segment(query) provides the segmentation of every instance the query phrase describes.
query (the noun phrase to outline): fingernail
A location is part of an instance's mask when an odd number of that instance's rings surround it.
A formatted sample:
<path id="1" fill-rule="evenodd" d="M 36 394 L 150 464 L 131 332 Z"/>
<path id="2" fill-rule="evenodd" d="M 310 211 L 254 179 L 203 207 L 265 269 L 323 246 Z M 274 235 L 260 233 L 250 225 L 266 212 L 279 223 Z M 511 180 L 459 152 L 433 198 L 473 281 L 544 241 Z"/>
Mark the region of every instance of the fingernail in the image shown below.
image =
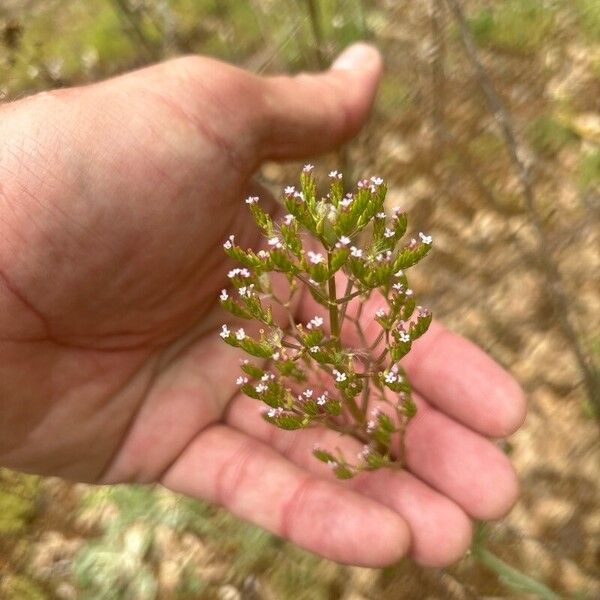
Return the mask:
<path id="1" fill-rule="evenodd" d="M 357 70 L 369 68 L 379 57 L 379 51 L 374 47 L 365 43 L 360 42 L 352 45 L 343 51 L 332 64 L 331 68 L 339 70 Z"/>

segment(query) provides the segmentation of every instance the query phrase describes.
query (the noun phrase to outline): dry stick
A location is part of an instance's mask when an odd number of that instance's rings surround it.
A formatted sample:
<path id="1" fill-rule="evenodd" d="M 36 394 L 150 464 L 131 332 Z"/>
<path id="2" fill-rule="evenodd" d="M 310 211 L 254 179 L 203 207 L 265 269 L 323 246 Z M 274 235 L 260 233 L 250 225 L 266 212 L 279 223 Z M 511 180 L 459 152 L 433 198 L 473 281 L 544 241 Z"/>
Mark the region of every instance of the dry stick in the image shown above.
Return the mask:
<path id="1" fill-rule="evenodd" d="M 318 0 L 306 0 L 307 4 L 310 22 L 314 40 L 314 49 L 316 62 L 321 70 L 327 69 L 327 58 L 324 49 L 325 40 L 321 25 L 320 14 L 318 7 Z M 352 179 L 352 171 L 346 146 L 341 146 L 336 153 L 338 166 L 338 170 L 346 174 Z"/>
<path id="2" fill-rule="evenodd" d="M 538 259 L 546 279 L 548 288 L 551 292 L 550 299 L 554 306 L 560 328 L 571 345 L 583 376 L 589 399 L 596 413 L 600 418 L 600 371 L 596 369 L 582 348 L 577 331 L 570 318 L 570 309 L 568 299 L 564 293 L 559 271 L 550 258 L 550 246 L 541 220 L 535 209 L 535 197 L 529 168 L 520 158 L 513 125 L 506 109 L 478 55 L 476 47 L 463 12 L 457 0 L 445 0 L 457 22 L 467 56 L 477 76 L 478 82 L 499 126 L 507 147 L 511 160 L 517 171 L 528 215 L 536 232 L 539 246 Z"/>

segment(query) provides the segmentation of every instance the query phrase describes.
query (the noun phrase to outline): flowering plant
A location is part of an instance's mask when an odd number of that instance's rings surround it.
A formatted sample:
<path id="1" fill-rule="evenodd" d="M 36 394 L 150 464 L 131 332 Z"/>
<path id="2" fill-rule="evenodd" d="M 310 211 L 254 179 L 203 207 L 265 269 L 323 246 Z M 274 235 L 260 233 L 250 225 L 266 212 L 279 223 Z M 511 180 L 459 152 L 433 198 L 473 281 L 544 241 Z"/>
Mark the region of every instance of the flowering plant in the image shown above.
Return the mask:
<path id="1" fill-rule="evenodd" d="M 431 312 L 416 305 L 405 271 L 421 260 L 431 249 L 431 237 L 421 233 L 406 244 L 400 244 L 407 227 L 407 215 L 397 210 L 388 219 L 384 205 L 387 188 L 381 177 L 359 180 L 355 191 L 345 193 L 341 172 L 329 172 L 330 184 L 326 197 L 318 198 L 312 164 L 302 169 L 299 189 L 289 185 L 284 191 L 283 203 L 289 213 L 276 223 L 260 206 L 257 196 L 245 200 L 267 241 L 266 248 L 256 251 L 238 246 L 233 235 L 224 243 L 225 252 L 243 266 L 230 270 L 229 279 L 237 294 L 223 289 L 219 298 L 223 307 L 235 316 L 260 323 L 257 335 L 223 325 L 220 334 L 224 341 L 258 360 L 244 360 L 241 365 L 243 373 L 236 381 L 244 394 L 266 404 L 263 416 L 270 424 L 288 430 L 322 426 L 356 437 L 365 444 L 356 459 L 349 460 L 341 451 L 314 447 L 314 457 L 328 464 L 339 478 L 347 479 L 363 471 L 388 466 L 403 466 L 403 435 L 408 421 L 416 412 L 409 382 L 399 362 L 410 350 L 412 343 L 426 332 L 431 322 Z M 373 293 L 379 293 L 384 301 L 373 317 L 379 331 L 370 345 L 363 327 L 362 308 Z M 293 307 L 303 289 L 308 291 L 323 313 L 302 324 L 295 321 Z M 284 299 L 274 283 L 275 276 L 286 281 Z M 287 325 L 283 327 L 275 313 L 285 313 Z"/>

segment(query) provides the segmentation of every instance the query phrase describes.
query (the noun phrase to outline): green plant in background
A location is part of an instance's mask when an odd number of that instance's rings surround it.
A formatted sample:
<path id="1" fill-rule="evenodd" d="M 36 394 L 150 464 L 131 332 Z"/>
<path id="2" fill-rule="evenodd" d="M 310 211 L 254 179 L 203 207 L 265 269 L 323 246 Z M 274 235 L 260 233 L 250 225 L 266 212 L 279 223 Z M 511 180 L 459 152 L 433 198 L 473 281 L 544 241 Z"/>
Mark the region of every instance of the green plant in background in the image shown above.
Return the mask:
<path id="1" fill-rule="evenodd" d="M 550 115 L 541 115 L 532 121 L 528 126 L 527 133 L 533 147 L 539 154 L 553 156 L 561 150 L 568 144 L 576 140 L 577 136 L 573 131 L 561 123 Z"/>
<path id="2" fill-rule="evenodd" d="M 540 0 L 505 0 L 482 10 L 468 21 L 473 35 L 478 44 L 509 53 L 529 54 L 538 50 L 546 43 L 554 31 L 555 17 L 554 8 L 547 2 Z"/>
<path id="3" fill-rule="evenodd" d="M 0 468 L 0 535 L 15 534 L 22 533 L 36 513 L 40 478 L 36 476 L 24 475 Z"/>
<path id="4" fill-rule="evenodd" d="M 600 184 L 600 149 L 593 149 L 583 155 L 579 163 L 578 182 L 583 189 L 587 189 L 599 186 Z"/>
<path id="5" fill-rule="evenodd" d="M 266 404 L 263 417 L 273 425 L 288 430 L 322 426 L 361 440 L 364 446 L 356 458 L 349 459 L 339 450 L 315 448 L 314 456 L 331 467 L 338 478 L 347 479 L 360 472 L 387 466 L 402 467 L 402 434 L 416 410 L 407 376 L 399 361 L 409 353 L 413 342 L 427 331 L 433 315 L 417 305 L 405 271 L 419 262 L 430 251 L 432 238 L 422 233 L 405 244 L 400 243 L 407 229 L 407 215 L 396 210 L 389 220 L 383 208 L 387 189 L 381 177 L 360 180 L 355 191 L 344 193 L 341 173 L 331 170 L 329 190 L 325 197 L 319 197 L 311 165 L 306 165 L 300 177 L 300 188 L 286 186 L 283 202 L 289 213 L 278 223 L 260 208 L 257 196 L 245 200 L 267 241 L 265 250 L 241 249 L 232 235 L 224 244 L 226 254 L 243 265 L 227 274 L 236 293 L 223 289 L 220 298 L 222 306 L 238 318 L 257 322 L 262 328 L 252 336 L 241 327 L 234 331 L 224 324 L 220 336 L 228 343 L 260 361 L 242 361 L 242 374 L 237 381 L 243 393 Z M 381 306 L 373 317 L 379 328 L 375 341 L 368 342 L 361 321 L 362 308 L 374 294 L 379 294 Z M 321 309 L 307 324 L 294 322 L 294 305 L 305 291 Z M 278 308 L 285 313 L 286 328 L 280 327 L 272 314 Z M 288 290 L 278 290 L 275 273 L 286 277 Z M 354 329 L 352 340 L 344 326 Z"/>
<path id="6" fill-rule="evenodd" d="M 600 0 L 573 0 L 572 5 L 575 10 L 578 23 L 582 31 L 588 36 L 590 40 L 596 43 L 600 41 Z"/>

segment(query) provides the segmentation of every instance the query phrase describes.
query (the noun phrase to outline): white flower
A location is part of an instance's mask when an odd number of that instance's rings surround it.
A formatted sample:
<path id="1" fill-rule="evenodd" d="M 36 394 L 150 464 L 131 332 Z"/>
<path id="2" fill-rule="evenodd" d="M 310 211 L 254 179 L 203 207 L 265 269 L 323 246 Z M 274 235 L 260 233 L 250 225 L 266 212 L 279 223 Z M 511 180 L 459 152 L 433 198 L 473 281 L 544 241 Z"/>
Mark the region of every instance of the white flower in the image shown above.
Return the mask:
<path id="1" fill-rule="evenodd" d="M 270 238 L 268 241 L 268 245 L 269 245 L 278 249 L 282 248 L 282 245 L 278 237 L 277 236 Z"/>
<path id="2" fill-rule="evenodd" d="M 346 373 L 343 373 L 335 369 L 333 369 L 333 374 L 336 378 L 336 382 L 343 382 L 347 380 L 347 376 Z"/>
<path id="3" fill-rule="evenodd" d="M 369 181 L 367 179 L 363 179 L 359 181 L 358 180 L 357 187 L 360 189 L 367 187 L 369 185 Z"/>
<path id="4" fill-rule="evenodd" d="M 229 278 L 233 278 L 237 276 L 248 278 L 250 277 L 250 272 L 245 268 L 235 268 L 228 272 L 228 276 Z"/>
<path id="5" fill-rule="evenodd" d="M 223 244 L 223 248 L 227 250 L 231 249 L 233 247 L 234 241 L 234 235 L 230 235 L 227 241 Z"/>
<path id="6" fill-rule="evenodd" d="M 240 296 L 245 297 L 247 294 L 247 287 L 245 286 L 241 286 L 238 291 Z"/>
<path id="7" fill-rule="evenodd" d="M 369 420 L 367 423 L 367 430 L 368 432 L 372 432 L 376 427 L 376 422 L 373 420 Z"/>
<path id="8" fill-rule="evenodd" d="M 263 250 L 259 250 L 257 254 L 258 257 L 264 259 L 268 258 L 269 257 L 269 253 L 267 251 Z"/>
<path id="9" fill-rule="evenodd" d="M 397 378 L 397 376 L 396 374 L 392 372 L 388 372 L 384 377 L 386 383 L 392 383 L 396 382 Z"/>
<path id="10" fill-rule="evenodd" d="M 308 251 L 308 253 L 309 259 L 312 264 L 319 264 L 324 262 L 325 260 L 324 256 L 320 253 L 316 253 L 312 251 Z"/>
<path id="11" fill-rule="evenodd" d="M 428 245 L 432 243 L 432 236 L 426 235 L 422 232 L 418 232 L 420 233 L 418 234 L 421 240 L 424 244 Z"/>
<path id="12" fill-rule="evenodd" d="M 275 378 L 274 374 L 269 372 L 266 372 L 262 375 L 261 380 L 261 381 L 266 382 Z"/>
<path id="13" fill-rule="evenodd" d="M 384 232 L 384 235 L 386 238 L 390 238 L 394 236 L 395 235 L 394 231 L 389 228 L 386 228 Z"/>
<path id="14" fill-rule="evenodd" d="M 333 469 L 337 468 L 338 464 L 336 461 L 332 460 L 328 460 L 327 462 L 327 466 L 328 466 L 332 469 Z"/>
<path id="15" fill-rule="evenodd" d="M 398 217 L 402 211 L 402 209 L 398 206 L 394 207 L 393 206 L 392 213 L 394 217 Z"/>
<path id="16" fill-rule="evenodd" d="M 269 417 L 273 418 L 282 414 L 284 410 L 280 407 L 277 408 L 270 408 L 266 413 Z"/>
<path id="17" fill-rule="evenodd" d="M 381 318 L 385 317 L 385 313 L 386 314 L 383 308 L 379 308 L 375 313 L 375 317 L 380 318 Z"/>
<path id="18" fill-rule="evenodd" d="M 230 331 L 227 326 L 227 325 L 223 324 L 222 327 L 221 331 L 219 335 L 224 339 L 228 338 L 229 337 L 231 332 Z"/>
<path id="19" fill-rule="evenodd" d="M 338 180 L 342 179 L 342 174 L 337 171 L 337 170 L 333 170 L 329 172 L 328 176 L 333 179 L 338 179 Z"/>
<path id="20" fill-rule="evenodd" d="M 219 297 L 222 302 L 226 301 L 229 297 L 227 292 L 226 289 L 222 289 Z"/>
<path id="21" fill-rule="evenodd" d="M 351 241 L 349 237 L 345 236 L 341 236 L 339 239 L 339 243 L 344 246 L 347 246 Z"/>
<path id="22" fill-rule="evenodd" d="M 317 398 L 316 403 L 320 406 L 322 406 L 326 404 L 328 399 L 328 394 L 325 390 L 325 392 Z"/>
<path id="23" fill-rule="evenodd" d="M 273 360 L 278 361 L 280 357 L 280 353 L 278 352 L 274 352 L 271 357 L 272 359 Z"/>
<path id="24" fill-rule="evenodd" d="M 404 276 L 404 272 L 403 270 L 399 270 L 394 274 L 396 278 L 397 277 L 402 277 Z"/>
<path id="25" fill-rule="evenodd" d="M 396 283 L 392 285 L 392 288 L 400 292 L 404 289 L 404 288 L 403 284 L 399 283 Z"/>
<path id="26" fill-rule="evenodd" d="M 295 219 L 294 215 L 290 214 L 286 214 L 284 217 L 284 223 L 289 226 L 293 221 Z"/>
<path id="27" fill-rule="evenodd" d="M 348 208 L 352 203 L 354 199 L 353 195 L 352 194 L 348 194 L 340 201 L 340 205 L 344 208 Z"/>
<path id="28" fill-rule="evenodd" d="M 408 296 L 412 296 L 413 294 L 413 290 L 411 288 L 407 288 L 405 292 L 405 295 Z"/>
<path id="29" fill-rule="evenodd" d="M 249 196 L 245 201 L 246 204 L 251 205 L 257 203 L 259 200 L 260 199 L 256 196 Z"/>
<path id="30" fill-rule="evenodd" d="M 357 258 L 361 258 L 363 254 L 363 251 L 360 249 L 354 246 L 353 245 L 350 249 L 351 253 L 351 256 Z"/>
<path id="31" fill-rule="evenodd" d="M 304 201 L 304 196 L 302 192 L 296 191 L 295 191 L 293 195 L 294 197 L 295 198 L 299 200 Z"/>
<path id="32" fill-rule="evenodd" d="M 236 380 L 236 384 L 239 386 L 243 385 L 247 383 L 248 383 L 248 378 L 244 376 L 239 376 Z"/>
<path id="33" fill-rule="evenodd" d="M 379 219 L 385 219 L 386 217 L 386 213 L 384 212 L 380 212 L 376 213 L 375 217 Z"/>
<path id="34" fill-rule="evenodd" d="M 302 170 L 305 173 L 310 173 L 314 168 L 315 167 L 311 164 L 305 164 Z"/>
<path id="35" fill-rule="evenodd" d="M 263 383 L 259 383 L 259 384 L 255 386 L 255 391 L 259 394 L 266 391 L 269 388 Z"/>
<path id="36" fill-rule="evenodd" d="M 313 346 L 309 348 L 309 350 L 311 353 L 315 353 L 319 352 L 320 349 L 319 346 Z"/>
<path id="37" fill-rule="evenodd" d="M 364 445 L 360 452 L 356 455 L 359 460 L 362 459 L 366 459 L 370 453 L 371 449 L 369 445 Z"/>
<path id="38" fill-rule="evenodd" d="M 288 186 L 284 189 L 284 193 L 287 195 L 293 195 L 295 192 L 296 191 L 294 186 Z"/>
<path id="39" fill-rule="evenodd" d="M 425 317 L 430 315 L 430 310 L 421 306 L 417 306 L 418 315 L 421 317 Z"/>
<path id="40" fill-rule="evenodd" d="M 241 341 L 245 339 L 247 337 L 243 328 L 241 328 L 237 330 L 236 335 L 236 339 L 239 341 Z"/>
<path id="41" fill-rule="evenodd" d="M 306 389 L 303 393 L 303 396 L 306 398 L 311 398 L 313 394 L 313 390 L 309 388 L 310 389 Z"/>
<path id="42" fill-rule="evenodd" d="M 372 177 L 371 176 L 370 180 L 374 185 L 378 186 L 383 184 L 383 179 L 379 177 L 374 177 L 376 176 Z"/>
<path id="43" fill-rule="evenodd" d="M 307 324 L 307 328 L 311 329 L 313 327 L 321 327 L 323 324 L 323 318 L 319 316 L 314 316 L 310 321 L 308 326 Z"/>

